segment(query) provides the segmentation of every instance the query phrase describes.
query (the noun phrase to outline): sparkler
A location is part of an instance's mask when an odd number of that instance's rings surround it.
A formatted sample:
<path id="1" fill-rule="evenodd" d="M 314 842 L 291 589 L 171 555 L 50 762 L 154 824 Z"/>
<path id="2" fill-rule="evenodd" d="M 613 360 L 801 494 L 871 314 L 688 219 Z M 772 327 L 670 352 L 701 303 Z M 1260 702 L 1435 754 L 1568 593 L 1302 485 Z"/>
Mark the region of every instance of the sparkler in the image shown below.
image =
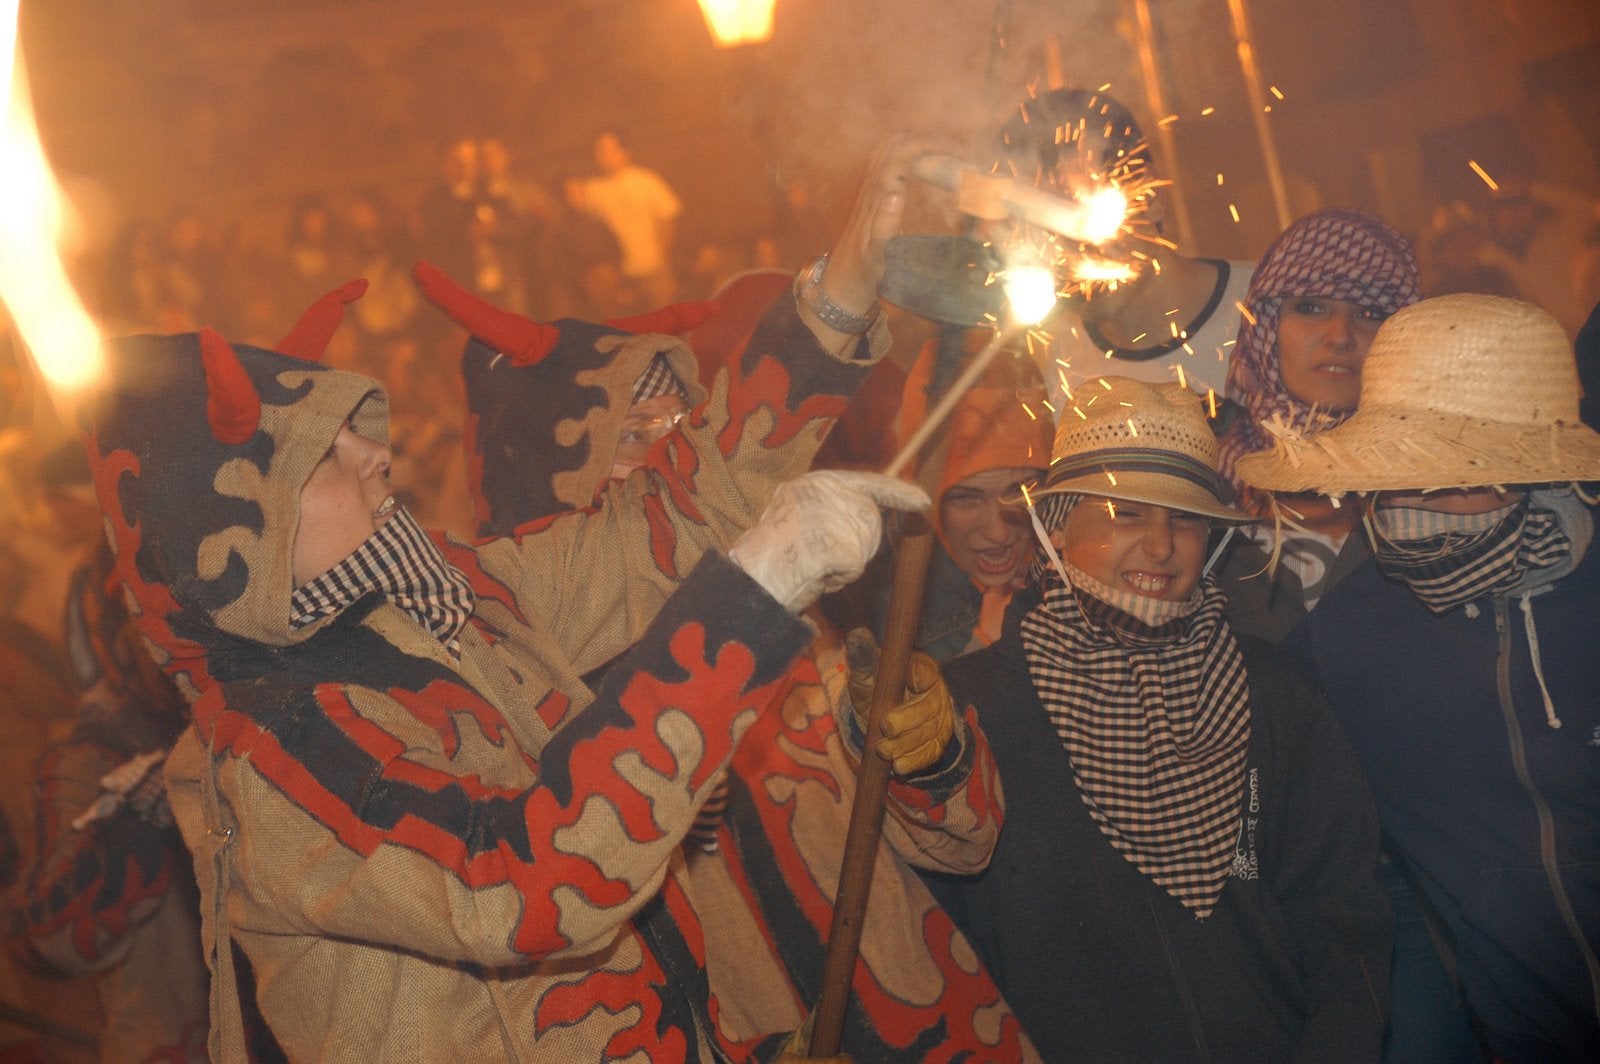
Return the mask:
<path id="1" fill-rule="evenodd" d="M 1116 236 L 1128 211 L 1128 198 L 1120 188 L 1110 184 L 1079 198 L 1069 199 L 1004 176 L 987 174 L 953 156 L 931 154 L 919 158 L 913 165 L 913 175 L 929 183 L 956 193 L 964 198 L 993 205 L 1000 213 L 980 208 L 969 211 L 983 217 L 1010 216 L 1078 242 L 1101 245 Z"/>
<path id="2" fill-rule="evenodd" d="M 56 247 L 66 227 L 66 211 L 38 139 L 16 34 L 20 0 L 0 0 L 0 81 L 8 90 L 0 131 L 0 294 L 46 380 L 57 389 L 70 392 L 92 381 L 103 371 L 104 357 L 101 334 L 76 295 Z"/>

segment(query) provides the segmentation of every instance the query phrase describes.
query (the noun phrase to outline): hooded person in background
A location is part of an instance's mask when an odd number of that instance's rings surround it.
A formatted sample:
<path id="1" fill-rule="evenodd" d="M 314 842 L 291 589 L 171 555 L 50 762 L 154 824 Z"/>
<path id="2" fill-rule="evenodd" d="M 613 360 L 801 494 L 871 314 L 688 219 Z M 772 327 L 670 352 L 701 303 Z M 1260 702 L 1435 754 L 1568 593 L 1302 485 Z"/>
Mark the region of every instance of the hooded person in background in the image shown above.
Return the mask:
<path id="1" fill-rule="evenodd" d="M 1494 1058 L 1513 1064 L 1593 1061 L 1600 1050 L 1600 661 L 1594 650 L 1593 624 L 1600 611 L 1600 552 L 1593 550 L 1596 506 L 1579 484 L 1600 480 L 1600 434 L 1580 423 L 1573 355 L 1559 321 L 1530 304 L 1489 295 L 1452 295 L 1426 300 L 1395 314 L 1380 328 L 1361 376 L 1360 409 L 1341 426 L 1316 435 L 1278 434 L 1268 450 L 1239 459 L 1238 474 L 1260 491 L 1373 493 L 1364 517 L 1375 555 L 1333 588 L 1286 643 L 1311 660 L 1376 793 L 1387 848 L 1441 920 L 1442 941 L 1465 999 Z"/>
<path id="2" fill-rule="evenodd" d="M 673 441 L 591 507 L 474 547 L 423 533 L 387 491 L 386 396 L 374 381 L 313 362 L 360 283 L 321 300 L 275 351 L 230 345 L 214 332 L 121 340 L 85 428 L 100 501 L 140 629 L 192 706 L 194 721 L 166 762 L 169 802 L 195 858 L 212 995 L 212 1059 L 239 1060 L 242 1034 L 235 995 L 250 976 L 265 1020 L 291 1060 L 731 1058 L 751 1049 L 718 1042 L 699 920 L 681 883 L 681 840 L 734 748 L 773 697 L 810 631 L 793 614 L 861 568 L 879 536 L 878 504 L 919 505 L 906 486 L 859 475 L 792 481 L 884 342 L 838 331 L 795 302 L 778 303 L 751 343 L 744 375 L 730 371 Z M 833 255 L 826 296 L 846 315 L 867 310 L 882 270 L 882 243 L 899 227 L 909 159 L 883 154 Z M 660 354 L 692 377 L 692 357 L 677 341 L 578 324 L 508 330 L 502 354 L 518 358 L 565 343 L 625 350 L 641 373 Z M 449 308 L 460 293 L 435 271 L 418 267 L 425 292 Z M 565 431 L 583 476 L 586 424 Z M 580 677 L 616 658 L 597 690 Z"/>
<path id="3" fill-rule="evenodd" d="M 683 885 L 703 925 L 708 986 L 719 1007 L 715 1020 L 728 1043 L 756 1045 L 755 1059 L 767 1059 L 797 1031 L 803 1045 L 807 1015 L 818 999 L 862 751 L 875 662 L 871 640 L 860 632 L 849 661 L 842 632 L 823 621 L 775 706 L 756 721 L 707 800 L 685 842 Z M 972 949 L 919 880 L 916 869 L 960 873 L 983 868 L 1000 829 L 1000 794 L 987 744 L 971 719 L 957 714 L 932 659 L 920 655 L 903 702 L 887 714 L 878 753 L 893 763 L 883 846 L 878 851 L 841 1048 L 858 1062 L 918 1064 L 932 1060 L 1038 1060 L 987 973 L 965 961 Z M 536 363 L 515 364 L 479 338 L 469 344 L 462 361 L 473 441 L 474 487 L 485 529 L 530 528 L 560 513 L 592 508 L 598 499 L 593 481 L 556 474 L 564 465 L 559 427 L 576 421 L 591 425 L 589 469 L 607 471 L 626 506 L 637 500 L 629 488 L 654 453 L 672 449 L 687 411 L 704 403 L 704 388 L 658 357 L 644 373 L 617 347 L 608 359 L 587 346 L 560 345 Z M 709 352 L 701 367 L 749 373 L 748 331 L 731 319 L 761 317 L 753 304 L 729 304 L 725 312 L 690 331 L 699 336 L 719 320 L 738 341 Z M 792 277 L 776 299 L 792 303 Z M 478 307 L 482 320 L 492 319 L 492 308 Z M 604 668 L 585 679 L 598 686 Z"/>
<path id="4" fill-rule="evenodd" d="M 998 639 L 1006 604 L 1024 581 L 1035 550 L 1025 511 L 1017 501 L 1020 485 L 1036 483 L 1048 462 L 1051 428 L 1043 385 L 1032 361 L 1019 354 L 1001 354 L 957 404 L 943 430 L 949 437 L 948 454 L 935 495 L 935 529 L 939 542 L 930 565 L 915 645 L 941 663 Z M 862 580 L 824 599 L 823 611 L 843 630 L 865 625 L 882 638 L 889 615 L 894 553 L 887 548 L 874 558 Z M 928 387 L 935 359 L 934 346 L 927 345 L 904 383 L 897 424 L 899 438 L 908 439 L 926 416 Z"/>
<path id="5" fill-rule="evenodd" d="M 1225 595 L 1203 572 L 1211 525 L 1245 522 L 1216 466 L 1217 446 L 1196 395 L 1181 386 L 1108 378 L 1097 403 L 1061 420 L 1046 482 L 1034 492 L 1036 533 L 1049 544 L 1034 586 L 1013 597 L 999 642 L 944 667 L 957 704 L 975 707 L 1006 785 L 1006 824 L 989 867 L 978 876 L 938 878 L 934 892 L 964 929 L 1046 1060 L 1356 1063 L 1378 1059 L 1387 994 L 1390 916 L 1377 877 L 1377 819 L 1352 754 L 1322 696 L 1274 647 L 1233 634 L 1224 616 Z"/>

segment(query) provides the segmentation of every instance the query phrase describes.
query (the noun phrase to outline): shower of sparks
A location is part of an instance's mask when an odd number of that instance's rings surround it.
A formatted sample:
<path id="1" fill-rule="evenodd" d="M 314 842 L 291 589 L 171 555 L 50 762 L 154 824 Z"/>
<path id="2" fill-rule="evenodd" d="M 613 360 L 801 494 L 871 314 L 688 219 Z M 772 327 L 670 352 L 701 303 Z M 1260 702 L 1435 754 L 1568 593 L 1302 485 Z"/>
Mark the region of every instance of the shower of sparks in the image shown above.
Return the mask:
<path id="1" fill-rule="evenodd" d="M 1485 183 L 1492 191 L 1499 191 L 1499 184 L 1474 160 L 1469 160 L 1469 166 Z"/>

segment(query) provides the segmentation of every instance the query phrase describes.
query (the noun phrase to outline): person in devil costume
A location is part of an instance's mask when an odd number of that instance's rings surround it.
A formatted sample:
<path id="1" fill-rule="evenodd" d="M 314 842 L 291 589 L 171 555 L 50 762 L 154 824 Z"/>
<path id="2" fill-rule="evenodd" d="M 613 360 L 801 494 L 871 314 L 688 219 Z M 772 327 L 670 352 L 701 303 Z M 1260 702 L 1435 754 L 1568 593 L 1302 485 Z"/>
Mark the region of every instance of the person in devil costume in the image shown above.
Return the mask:
<path id="1" fill-rule="evenodd" d="M 844 633 L 812 613 L 819 629 L 772 711 L 762 714 L 719 778 L 684 842 L 685 889 L 704 926 L 707 985 L 718 1003 L 717 1029 L 727 1044 L 756 1046 L 758 1060 L 786 1045 L 803 1045 L 823 981 L 845 839 L 856 796 L 875 661 L 865 630 L 852 638 L 850 655 Z M 840 1045 L 854 1060 L 879 1064 L 980 1060 L 998 1063 L 1040 1059 L 974 951 L 920 879 L 917 870 L 970 874 L 986 866 L 1002 826 L 1001 794 L 988 743 L 972 719 L 957 712 L 930 656 L 918 655 L 902 702 L 886 713 L 878 752 L 893 764 L 882 843 L 874 858 L 870 898 Z M 508 316 L 461 294 L 459 321 L 474 333 L 462 357 L 472 442 L 470 483 L 484 534 L 522 529 L 605 504 L 650 506 L 652 499 L 633 490 L 655 451 L 676 451 L 684 412 L 704 404 L 706 392 L 684 366 L 659 355 L 647 361 L 627 344 L 560 342 L 536 362 L 503 356 L 495 330 Z M 749 369 L 767 341 L 759 324 L 749 344 L 699 357 L 736 375 Z M 584 472 L 569 476 L 571 449 L 562 445 L 563 425 L 590 425 Z M 751 332 L 730 319 L 760 316 L 752 303 L 711 318 L 735 335 Z M 579 323 L 562 322 L 562 341 L 577 340 Z M 687 318 L 655 326 L 674 331 Z"/>
<path id="2" fill-rule="evenodd" d="M 926 506 L 918 491 L 864 474 L 797 476 L 828 425 L 887 344 L 880 325 L 863 337 L 827 324 L 869 309 L 882 269 L 882 245 L 899 226 L 911 152 L 882 156 L 832 258 L 826 292 L 776 305 L 737 370 L 730 367 L 672 441 L 593 507 L 472 546 L 422 532 L 387 492 L 386 395 L 373 381 L 311 362 L 362 285 L 357 281 L 321 300 L 276 350 L 230 345 L 217 333 L 131 337 L 115 344 L 108 380 L 84 416 L 90 458 L 117 565 L 142 630 L 195 716 L 166 762 L 169 803 L 195 859 L 212 990 L 211 1059 L 241 1058 L 236 949 L 248 962 L 260 1010 L 289 1058 L 302 1061 L 447 1060 L 753 1059 L 760 1046 L 727 1043 L 716 1027 L 699 918 L 681 882 L 682 840 L 722 766 L 774 696 L 810 632 L 794 613 L 863 566 L 880 536 L 878 505 Z M 569 341 L 625 350 L 642 366 L 660 352 L 687 372 L 689 353 L 673 340 L 581 326 L 551 328 L 522 323 L 501 336 L 507 356 L 537 361 L 540 349 Z M 456 309 L 456 288 L 422 266 L 417 279 L 434 302 Z M 561 429 L 581 467 L 589 425 Z M 597 689 L 581 677 L 617 658 Z"/>

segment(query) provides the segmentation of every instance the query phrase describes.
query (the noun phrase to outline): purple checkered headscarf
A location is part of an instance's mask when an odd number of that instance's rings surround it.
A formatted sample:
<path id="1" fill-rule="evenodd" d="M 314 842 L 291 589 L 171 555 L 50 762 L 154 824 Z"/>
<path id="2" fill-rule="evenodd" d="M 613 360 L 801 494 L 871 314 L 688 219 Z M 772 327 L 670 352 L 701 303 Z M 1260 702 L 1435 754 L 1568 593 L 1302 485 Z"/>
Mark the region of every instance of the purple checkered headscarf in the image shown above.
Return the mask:
<path id="1" fill-rule="evenodd" d="M 1278 413 L 1298 425 L 1307 423 L 1308 406 L 1289 395 L 1283 382 L 1277 345 L 1280 309 L 1284 298 L 1305 297 L 1336 299 L 1391 314 L 1421 299 L 1417 262 L 1411 244 L 1402 234 L 1372 215 L 1344 208 L 1314 212 L 1292 224 L 1268 248 L 1253 276 L 1247 295 L 1249 314 L 1243 318 L 1228 368 L 1227 396 L 1243 406 L 1248 416 L 1236 418 L 1221 438 L 1221 468 L 1245 498 L 1248 490 L 1233 473 L 1236 458 L 1268 446 L 1271 440 L 1260 425 Z M 1332 427 L 1351 413 L 1328 413 L 1320 428 Z"/>

